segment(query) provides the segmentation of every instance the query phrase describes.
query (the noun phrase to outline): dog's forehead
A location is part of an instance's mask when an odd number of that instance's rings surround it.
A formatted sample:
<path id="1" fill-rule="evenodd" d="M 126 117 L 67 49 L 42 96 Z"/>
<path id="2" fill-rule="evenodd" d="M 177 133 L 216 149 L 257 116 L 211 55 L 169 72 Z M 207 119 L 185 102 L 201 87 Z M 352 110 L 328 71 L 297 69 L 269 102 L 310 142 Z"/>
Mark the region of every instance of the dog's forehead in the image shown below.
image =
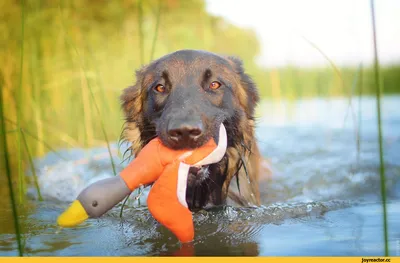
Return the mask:
<path id="1" fill-rule="evenodd" d="M 175 77 L 179 78 L 183 76 L 194 75 L 201 74 L 207 70 L 211 70 L 213 72 L 217 72 L 221 73 L 225 72 L 229 72 L 233 70 L 231 63 L 226 59 L 218 55 L 209 52 L 203 51 L 187 50 L 183 50 L 172 53 L 161 58 L 154 62 L 152 69 L 152 71 L 160 75 L 166 72 L 173 78 Z"/>

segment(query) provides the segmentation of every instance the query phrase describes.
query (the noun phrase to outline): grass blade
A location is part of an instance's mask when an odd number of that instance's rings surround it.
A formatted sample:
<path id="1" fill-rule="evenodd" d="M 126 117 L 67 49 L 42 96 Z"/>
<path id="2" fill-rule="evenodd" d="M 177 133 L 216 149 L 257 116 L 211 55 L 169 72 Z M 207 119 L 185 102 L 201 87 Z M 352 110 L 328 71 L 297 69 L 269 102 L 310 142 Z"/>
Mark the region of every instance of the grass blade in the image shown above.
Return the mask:
<path id="1" fill-rule="evenodd" d="M 323 52 L 317 45 L 305 37 L 303 35 L 303 39 L 307 42 L 314 48 L 329 62 L 331 66 L 334 70 L 336 74 L 337 74 L 341 81 L 343 86 L 344 86 L 344 81 L 341 74 L 340 70 L 336 67 L 335 63 L 330 59 L 328 55 Z"/>
<path id="2" fill-rule="evenodd" d="M 102 118 L 101 117 L 101 113 L 97 103 L 88 77 L 86 71 L 85 63 L 84 62 L 80 60 L 81 65 L 82 69 L 89 92 L 94 105 L 97 113 L 100 119 L 100 124 L 103 135 L 106 142 L 112 168 L 113 172 L 114 175 L 118 175 L 117 174 L 114 162 L 112 155 L 110 144 L 105 128 L 105 126 Z M 69 35 L 67 31 L 67 29 L 64 23 L 63 24 L 64 30 L 66 37 L 76 53 L 77 57 L 82 57 L 78 51 L 72 39 Z M 61 6 L 59 6 L 59 8 L 62 18 Z"/>
<path id="3" fill-rule="evenodd" d="M 154 57 L 156 43 L 157 41 L 159 27 L 161 14 L 162 8 L 162 4 L 161 0 L 158 1 L 158 6 L 156 20 L 155 31 L 154 33 L 152 45 L 150 57 L 150 61 L 152 61 Z"/>
<path id="4" fill-rule="evenodd" d="M 142 0 L 138 0 L 138 20 L 139 38 L 139 43 L 140 61 L 141 65 L 145 64 L 144 63 L 144 48 L 143 29 L 143 9 Z"/>
<path id="5" fill-rule="evenodd" d="M 17 89 L 16 102 L 17 124 L 17 166 L 19 185 L 19 201 L 21 204 L 24 200 L 25 186 L 25 180 L 24 175 L 22 169 L 22 152 L 21 137 L 20 130 L 21 126 L 22 118 L 21 108 L 23 104 L 22 101 L 22 95 L 23 73 L 24 47 L 24 23 L 25 25 L 24 16 L 24 10 L 25 6 L 24 4 L 24 0 L 21 0 L 21 29 L 20 52 L 20 74 L 19 85 Z"/>
<path id="6" fill-rule="evenodd" d="M 67 159 L 62 156 L 52 147 L 47 143 L 46 142 L 41 140 L 35 135 L 27 130 L 23 128 L 20 128 L 20 132 L 22 130 L 25 134 L 30 136 L 31 137 L 35 139 L 39 142 L 40 142 L 49 150 L 55 154 L 61 159 L 66 161 Z M 17 125 L 17 123 L 11 120 L 4 117 L 5 121 L 6 121 L 13 124 L 13 125 Z"/>
<path id="7" fill-rule="evenodd" d="M 359 69 L 360 75 L 360 79 L 358 87 L 358 93 L 359 91 L 358 98 L 358 130 L 357 149 L 357 162 L 359 163 L 360 158 L 361 146 L 361 136 L 362 126 L 361 128 L 362 122 L 362 109 L 361 104 L 362 106 L 363 85 L 363 67 L 361 63 L 360 66 L 360 71 Z"/>
<path id="8" fill-rule="evenodd" d="M 23 251 L 20 232 L 18 216 L 16 201 L 15 201 L 13 188 L 12 183 L 11 169 L 9 159 L 7 143 L 6 132 L 6 126 L 4 117 L 3 100 L 3 90 L 1 86 L 0 91 L 0 144 L 3 145 L 4 150 L 2 156 L 4 156 L 5 172 L 7 179 L 9 191 L 9 196 L 11 204 L 13 214 L 14 224 L 16 236 L 18 247 L 19 256 L 23 256 Z M 3 85 L 1 78 L 0 80 L 0 85 Z"/>
<path id="9" fill-rule="evenodd" d="M 353 116 L 353 121 L 355 136 L 356 147 L 357 153 L 357 160 L 359 160 L 360 148 L 360 128 L 361 118 L 360 120 L 361 111 L 360 104 L 359 107 L 359 117 L 358 121 L 359 121 L 357 124 L 356 116 Z M 356 89 L 356 87 L 359 87 L 360 77 L 361 76 L 362 65 L 360 64 L 356 73 L 355 74 L 350 92 L 350 97 L 352 97 Z M 359 103 L 361 103 L 361 98 L 359 98 Z"/>
<path id="10" fill-rule="evenodd" d="M 122 204 L 120 211 L 120 215 L 119 213 L 120 218 L 122 218 L 123 212 L 124 206 L 125 208 L 126 202 L 127 202 L 129 198 L 132 193 L 130 193 L 125 199 Z"/>
<path id="11" fill-rule="evenodd" d="M 83 128 L 84 146 L 87 147 L 93 137 L 92 136 L 93 132 L 92 131 L 92 126 L 88 126 L 91 122 L 89 121 L 90 117 L 88 114 L 89 112 L 90 105 L 88 105 L 88 101 L 86 98 L 87 96 L 86 91 L 87 90 L 82 87 L 80 91 L 81 92 L 81 96 L 83 109 L 83 117 L 84 119 L 82 127 Z M 64 1 L 60 1 L 58 7 L 60 15 L 60 17 L 61 27 L 64 33 L 65 39 L 68 46 L 76 53 L 79 58 L 81 56 L 80 55 L 77 49 L 67 31 L 67 26 L 64 20 L 64 17 L 62 12 L 63 10 L 61 5 Z M 84 75 L 87 72 L 83 72 Z M 83 69 L 82 67 L 82 71 L 84 71 Z"/>
<path id="12" fill-rule="evenodd" d="M 381 92 L 379 66 L 377 47 L 376 32 L 375 15 L 374 0 L 370 0 L 371 8 L 371 13 L 373 32 L 374 56 L 374 76 L 376 91 L 376 96 L 378 135 L 379 148 L 380 168 L 381 195 L 382 199 L 383 217 L 384 236 L 385 248 L 385 256 L 389 256 L 388 230 L 387 219 L 386 194 L 386 185 L 385 170 L 383 152 L 383 147 L 381 119 Z"/>
<path id="13" fill-rule="evenodd" d="M 36 188 L 39 200 L 39 201 L 43 201 L 43 200 L 40 189 L 34 164 L 31 153 L 29 149 L 25 135 L 22 129 L 20 132 L 22 136 L 22 139 L 24 143 L 25 149 L 27 153 L 32 173 L 32 175 L 34 179 L 35 188 Z"/>
<path id="14" fill-rule="evenodd" d="M 135 190 L 138 192 L 138 195 L 134 197 L 134 201 L 138 201 L 138 205 L 140 206 L 140 198 L 144 191 L 144 187 L 140 187 Z M 125 199 L 123 203 L 122 204 L 120 211 L 120 218 L 122 218 L 123 212 L 124 206 L 125 208 L 126 203 L 133 192 L 131 192 Z"/>
<path id="15" fill-rule="evenodd" d="M 322 51 L 317 45 L 305 37 L 303 35 L 303 39 L 307 42 L 321 54 L 330 64 L 334 71 L 337 75 L 339 78 L 341 82 L 342 88 L 345 92 L 346 88 L 344 80 L 340 71 L 333 61 L 329 58 L 329 56 Z M 350 110 L 352 114 L 353 119 L 353 123 L 355 123 L 355 114 L 352 105 L 352 96 L 351 91 L 350 89 L 347 93 L 348 99 L 348 111 L 347 111 L 345 116 L 344 121 L 345 122 L 347 118 L 348 112 Z"/>

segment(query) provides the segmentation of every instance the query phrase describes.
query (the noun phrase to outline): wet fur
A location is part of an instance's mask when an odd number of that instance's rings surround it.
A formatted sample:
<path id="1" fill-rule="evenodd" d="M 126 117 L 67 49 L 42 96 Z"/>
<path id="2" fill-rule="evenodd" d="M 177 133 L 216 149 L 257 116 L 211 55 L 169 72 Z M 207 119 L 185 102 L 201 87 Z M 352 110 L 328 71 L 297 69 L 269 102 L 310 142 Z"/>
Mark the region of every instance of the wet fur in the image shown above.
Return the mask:
<path id="1" fill-rule="evenodd" d="M 160 118 L 155 122 L 150 114 L 156 114 L 148 109 L 151 99 L 147 88 L 154 80 L 154 71 L 161 69 L 165 66 L 168 70 L 174 74 L 176 79 L 187 74 L 201 74 L 209 65 L 222 75 L 230 80 L 232 92 L 222 97 L 215 96 L 210 99 L 214 106 L 222 108 L 223 99 L 229 99 L 230 103 L 229 110 L 224 107 L 223 111 L 233 111 L 224 117 L 219 117 L 226 127 L 228 138 L 228 147 L 225 157 L 218 163 L 208 166 L 208 176 L 204 176 L 200 183 L 193 182 L 189 177 L 186 198 L 190 209 L 195 209 L 225 204 L 228 199 L 233 200 L 237 205 L 247 206 L 260 205 L 258 183 L 260 162 L 258 148 L 255 141 L 254 126 L 254 111 L 259 98 L 255 84 L 245 72 L 241 61 L 234 57 L 224 57 L 204 51 L 186 50 L 181 50 L 165 56 L 145 66 L 136 72 L 136 83 L 124 90 L 121 96 L 122 106 L 126 121 L 122 134 L 122 139 L 131 143 L 130 151 L 132 155 L 136 155 L 150 140 L 157 136 L 162 136 L 161 128 L 165 125 Z M 239 181 L 239 191 L 230 188 L 231 180 Z M 214 120 L 207 129 L 212 137 L 215 132 L 212 127 L 219 120 Z M 206 110 L 204 105 L 199 111 Z M 172 105 L 168 108 L 174 110 Z"/>

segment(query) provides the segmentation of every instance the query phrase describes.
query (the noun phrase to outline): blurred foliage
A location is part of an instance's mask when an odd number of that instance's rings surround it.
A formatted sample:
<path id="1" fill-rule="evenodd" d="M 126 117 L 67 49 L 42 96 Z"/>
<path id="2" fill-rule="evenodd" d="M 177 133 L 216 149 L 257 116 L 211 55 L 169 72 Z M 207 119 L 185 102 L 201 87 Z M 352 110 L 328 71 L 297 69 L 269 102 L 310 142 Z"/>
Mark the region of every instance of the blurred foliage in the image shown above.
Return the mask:
<path id="1" fill-rule="evenodd" d="M 279 68 L 272 70 L 261 70 L 262 74 L 261 81 L 257 81 L 257 84 L 262 85 L 261 92 L 263 97 L 276 98 L 291 98 L 318 97 L 347 96 L 355 96 L 359 94 L 359 90 L 355 89 L 353 85 L 359 69 L 357 68 L 340 68 L 340 75 L 335 74 L 334 70 L 330 67 L 322 68 L 301 68 L 288 66 L 283 68 Z M 393 65 L 380 68 L 383 81 L 383 91 L 387 94 L 395 94 L 400 93 L 400 65 Z M 363 68 L 362 79 L 362 95 L 374 95 L 375 89 L 373 67 Z"/>
<path id="2" fill-rule="evenodd" d="M 262 96 L 276 99 L 318 96 L 338 96 L 349 95 L 357 69 L 341 69 L 341 78 L 331 68 L 305 69 L 290 66 L 276 69 L 263 69 L 254 62 L 260 50 L 256 34 L 251 30 L 240 28 L 229 23 L 222 18 L 206 13 L 205 2 L 201 0 L 142 0 L 143 16 L 139 15 L 139 2 L 135 0 L 110 1 L 102 0 L 25 0 L 25 17 L 21 20 L 21 0 L 0 1 L 0 56 L 2 63 L 0 70 L 0 79 L 5 105 L 6 131 L 16 130 L 16 107 L 21 110 L 21 126 L 29 136 L 27 138 L 30 151 L 34 156 L 41 156 L 49 150 L 48 144 L 53 147 L 89 147 L 105 143 L 99 120 L 106 124 L 106 132 L 111 141 L 117 140 L 120 134 L 123 122 L 119 99 L 121 90 L 134 82 L 134 70 L 141 66 L 140 53 L 143 52 L 145 64 L 149 62 L 154 42 L 155 58 L 180 49 L 203 49 L 226 55 L 236 55 L 243 59 L 246 68 L 258 85 Z M 400 66 L 382 68 L 382 74 L 385 92 L 395 93 L 400 91 Z M 373 84 L 371 70 L 366 68 L 363 77 L 363 94 L 373 94 Z M 15 148 L 16 132 L 8 134 L 12 165 L 15 167 Z M 23 71 L 20 70 L 21 40 L 24 44 Z M 17 96 L 21 73 L 22 75 L 22 96 Z M 155 29 L 159 10 L 161 10 L 159 29 Z M 21 23 L 25 24 L 25 30 L 22 36 Z M 100 112 L 95 111 L 95 103 L 99 106 Z M 143 41 L 143 50 L 140 50 L 140 41 Z M 139 34 L 141 24 L 143 34 Z"/>
<path id="3" fill-rule="evenodd" d="M 116 1 L 95 0 L 73 1 L 32 0 L 18 1 L 0 1 L 0 55 L 2 63 L 0 70 L 0 79 L 5 105 L 6 130 L 17 130 L 17 108 L 20 112 L 22 130 L 27 140 L 29 149 L 18 150 L 17 137 L 20 132 L 7 133 L 7 138 L 13 171 L 18 170 L 18 154 L 20 150 L 27 171 L 29 152 L 36 156 L 41 156 L 48 152 L 50 148 L 69 147 L 90 147 L 104 144 L 105 138 L 102 132 L 101 121 L 106 124 L 105 131 L 112 142 L 119 138 L 123 122 L 119 99 L 121 90 L 134 82 L 134 70 L 141 66 L 140 53 L 144 53 L 144 63 L 148 63 L 153 49 L 156 58 L 179 49 L 204 49 L 229 55 L 236 55 L 251 63 L 252 68 L 257 68 L 253 62 L 259 50 L 259 45 L 254 32 L 236 27 L 226 22 L 221 18 L 207 15 L 204 2 L 199 0 L 156 0 L 142 1 L 143 14 L 139 15 L 139 1 L 134 0 Z M 23 43 L 23 55 L 22 72 L 20 69 L 21 43 Z M 160 17 L 159 30 L 156 30 L 157 17 Z M 143 41 L 143 50 L 140 50 L 140 41 Z M 24 18 L 20 15 L 23 6 Z M 142 26 L 142 35 L 138 26 Z M 22 73 L 22 85 L 19 84 Z"/>
<path id="4" fill-rule="evenodd" d="M 23 95 L 21 105 L 23 127 L 35 132 L 41 140 L 45 138 L 52 145 L 60 145 L 60 139 L 64 146 L 89 145 L 103 140 L 98 125 L 98 116 L 93 111 L 93 103 L 89 95 L 88 86 L 94 91 L 97 102 L 101 106 L 103 121 L 109 125 L 107 130 L 113 140 L 119 136 L 122 120 L 118 98 L 121 90 L 134 82 L 134 70 L 140 67 L 139 49 L 138 7 L 136 1 L 46 1 L 30 0 L 25 2 L 25 35 L 21 37 L 20 1 L 5 1 L 0 4 L 3 11 L 0 19 L 0 55 L 2 59 L 1 76 L 4 80 L 4 94 L 6 102 L 6 118 L 16 120 L 16 93 L 19 81 L 20 40 L 24 40 L 23 83 Z M 238 55 L 246 61 L 254 61 L 259 48 L 255 34 L 230 25 L 220 18 L 207 15 L 203 1 L 194 0 L 188 1 L 179 0 L 159 1 L 153 0 L 143 2 L 143 33 L 145 63 L 149 62 L 158 6 L 162 4 L 161 22 L 155 49 L 155 58 L 182 48 L 206 49 L 221 53 Z M 43 147 L 36 148 L 39 155 L 43 153 Z"/>

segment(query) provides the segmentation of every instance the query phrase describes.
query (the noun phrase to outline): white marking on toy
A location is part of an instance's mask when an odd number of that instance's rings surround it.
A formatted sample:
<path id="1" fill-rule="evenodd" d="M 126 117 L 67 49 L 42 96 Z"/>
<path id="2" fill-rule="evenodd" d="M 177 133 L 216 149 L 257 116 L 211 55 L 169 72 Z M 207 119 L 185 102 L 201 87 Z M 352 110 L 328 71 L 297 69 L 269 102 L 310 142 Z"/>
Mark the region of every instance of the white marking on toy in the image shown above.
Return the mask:
<path id="1" fill-rule="evenodd" d="M 222 159 L 225 154 L 227 146 L 227 137 L 226 130 L 223 124 L 221 124 L 219 132 L 219 141 L 217 146 L 214 150 L 213 152 L 212 152 L 202 160 L 193 165 L 196 166 L 201 166 L 213 163 L 217 163 L 218 162 Z"/>
<path id="2" fill-rule="evenodd" d="M 186 195 L 187 181 L 190 165 L 181 162 L 178 169 L 178 173 L 177 192 L 177 196 L 179 201 L 183 206 L 187 208 L 188 206 L 186 200 Z"/>
<path id="3" fill-rule="evenodd" d="M 219 162 L 223 157 L 226 151 L 227 145 L 227 137 L 226 130 L 223 124 L 221 124 L 219 132 L 219 139 L 217 147 L 207 156 L 202 160 L 193 165 L 186 164 L 181 161 L 178 170 L 177 194 L 177 196 L 179 201 L 184 207 L 188 207 L 186 200 L 186 195 L 187 181 L 189 170 L 191 166 L 198 167 L 209 164 Z M 181 155 L 178 159 L 182 161 L 193 153 L 193 151 L 189 151 Z"/>

